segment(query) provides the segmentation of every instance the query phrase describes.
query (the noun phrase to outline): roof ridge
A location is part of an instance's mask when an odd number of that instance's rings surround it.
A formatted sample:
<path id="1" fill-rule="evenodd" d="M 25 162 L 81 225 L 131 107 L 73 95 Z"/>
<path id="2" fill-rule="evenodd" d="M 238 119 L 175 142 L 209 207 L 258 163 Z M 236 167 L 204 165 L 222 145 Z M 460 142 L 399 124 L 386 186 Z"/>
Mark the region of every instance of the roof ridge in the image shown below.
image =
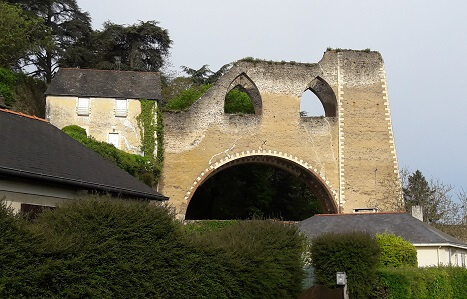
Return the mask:
<path id="1" fill-rule="evenodd" d="M 47 119 L 40 118 L 36 116 L 25 114 L 21 112 L 18 112 L 6 109 L 0 108 L 0 111 L 16 115 L 32 119 L 42 121 L 48 123 L 50 122 L 46 120 Z"/>
<path id="2" fill-rule="evenodd" d="M 59 69 L 66 70 L 72 70 L 89 71 L 108 72 L 120 72 L 139 73 L 149 73 L 160 74 L 160 72 L 158 70 L 157 72 L 153 71 L 140 71 L 122 70 L 109 70 L 103 69 L 85 68 L 71 68 L 63 67 Z"/>

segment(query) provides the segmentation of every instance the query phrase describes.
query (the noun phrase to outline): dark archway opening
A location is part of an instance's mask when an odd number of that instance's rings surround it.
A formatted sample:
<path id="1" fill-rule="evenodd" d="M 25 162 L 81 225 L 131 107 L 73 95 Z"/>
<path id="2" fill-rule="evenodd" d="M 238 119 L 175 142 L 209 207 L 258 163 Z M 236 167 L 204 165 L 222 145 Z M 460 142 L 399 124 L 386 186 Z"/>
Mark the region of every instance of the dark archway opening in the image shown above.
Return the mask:
<path id="1" fill-rule="evenodd" d="M 306 183 L 295 175 L 281 168 L 267 164 L 253 163 L 246 163 L 237 165 L 224 169 L 207 179 L 195 192 L 188 206 L 185 219 L 190 220 L 213 219 L 238 219 L 261 218 L 273 218 L 292 221 L 298 221 L 303 220 L 323 211 L 322 204 L 318 199 L 315 193 L 310 189 Z"/>

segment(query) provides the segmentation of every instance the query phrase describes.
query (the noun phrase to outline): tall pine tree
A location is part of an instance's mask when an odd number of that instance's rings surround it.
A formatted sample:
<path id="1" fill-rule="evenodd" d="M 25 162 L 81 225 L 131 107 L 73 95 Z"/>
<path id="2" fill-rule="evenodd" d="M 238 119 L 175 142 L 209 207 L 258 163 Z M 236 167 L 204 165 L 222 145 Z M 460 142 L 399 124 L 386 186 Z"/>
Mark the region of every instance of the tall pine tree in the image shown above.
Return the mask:
<path id="1" fill-rule="evenodd" d="M 432 188 L 421 172 L 417 170 L 408 177 L 407 186 L 403 188 L 406 210 L 410 212 L 412 207 L 417 205 L 422 207 L 423 211 L 423 218 L 424 222 L 428 222 L 433 223 L 439 221 L 443 216 L 443 211 L 441 210 L 439 197 L 435 196 L 436 190 Z"/>

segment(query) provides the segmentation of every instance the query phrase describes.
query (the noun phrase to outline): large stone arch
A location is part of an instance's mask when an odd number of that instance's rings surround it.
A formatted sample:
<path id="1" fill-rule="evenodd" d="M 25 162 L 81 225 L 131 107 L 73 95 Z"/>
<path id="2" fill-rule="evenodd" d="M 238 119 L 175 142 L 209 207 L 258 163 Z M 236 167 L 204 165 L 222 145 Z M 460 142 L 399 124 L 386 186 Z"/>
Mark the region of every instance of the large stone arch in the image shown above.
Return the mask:
<path id="1" fill-rule="evenodd" d="M 266 150 L 254 150 L 250 151 L 244 151 L 230 155 L 214 163 L 210 163 L 208 167 L 202 172 L 198 176 L 194 181 L 192 185 L 185 195 L 186 206 L 188 207 L 197 189 L 210 178 L 220 172 L 230 167 L 243 164 L 252 163 L 268 164 L 285 170 L 293 174 L 304 182 L 317 197 L 325 213 L 338 213 L 338 197 L 337 193 L 328 180 L 324 176 L 319 174 L 317 169 L 312 166 L 308 163 L 297 157 L 289 154 L 278 151 Z"/>
<path id="2" fill-rule="evenodd" d="M 337 100 L 336 96 L 334 92 L 330 86 L 325 80 L 318 76 L 311 81 L 307 86 L 306 90 L 311 90 L 318 98 L 321 102 L 324 108 L 326 118 L 327 117 L 335 117 L 337 112 Z"/>
<path id="3" fill-rule="evenodd" d="M 217 167 L 216 163 L 227 163 L 238 154 L 246 153 L 258 155 L 258 151 L 268 150 L 268 155 L 287 153 L 286 159 L 298 162 L 302 159 L 308 163 L 305 169 L 321 180 L 331 193 L 340 213 L 345 213 L 366 208 L 374 208 L 373 202 L 385 201 L 390 204 L 400 200 L 399 188 L 387 189 L 388 184 L 399 185 L 398 168 L 392 129 L 383 60 L 378 52 L 352 51 L 335 51 L 329 50 L 318 63 L 295 63 L 243 60 L 236 63 L 197 101 L 187 111 L 175 112 L 164 112 L 164 165 L 158 191 L 169 197 L 180 218 L 184 217 L 188 200 L 202 181 Z M 224 112 L 225 94 L 237 86 L 244 88 L 255 102 L 256 115 L 229 115 Z M 300 118 L 300 97 L 307 88 L 315 93 L 325 108 L 325 117 Z M 375 178 L 375 169 L 379 170 Z"/>
<path id="4" fill-rule="evenodd" d="M 232 89 L 237 88 L 242 91 L 248 94 L 248 95 L 252 101 L 256 115 L 262 115 L 262 101 L 260 93 L 257 87 L 250 77 L 245 74 L 247 73 L 242 72 L 232 81 L 227 89 L 227 93 L 231 91 Z"/>

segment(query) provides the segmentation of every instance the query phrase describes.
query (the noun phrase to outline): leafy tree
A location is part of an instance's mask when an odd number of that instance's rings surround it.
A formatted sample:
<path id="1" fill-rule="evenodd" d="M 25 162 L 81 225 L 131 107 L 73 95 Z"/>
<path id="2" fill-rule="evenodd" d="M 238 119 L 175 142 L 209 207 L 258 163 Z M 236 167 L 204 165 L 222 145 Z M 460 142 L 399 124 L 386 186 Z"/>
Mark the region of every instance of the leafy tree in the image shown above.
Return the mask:
<path id="1" fill-rule="evenodd" d="M 203 65 L 201 68 L 197 70 L 184 66 L 181 67 L 184 72 L 191 76 L 192 80 L 193 80 L 194 84 L 200 85 L 205 84 L 212 84 L 214 83 L 231 68 L 232 64 L 227 64 L 223 66 L 216 72 L 214 72 L 209 69 L 209 65 Z"/>
<path id="2" fill-rule="evenodd" d="M 71 48 L 67 52 L 61 62 L 62 66 L 105 69 L 133 70 L 140 71 L 158 71 L 163 67 L 166 62 L 172 42 L 166 29 L 159 27 L 157 22 L 153 21 L 149 21 L 145 22 L 141 21 L 140 23 L 127 26 L 106 22 L 102 31 L 95 31 L 90 35 L 88 43 L 77 43 Z"/>
<path id="3" fill-rule="evenodd" d="M 233 113 L 254 114 L 255 112 L 254 107 L 251 99 L 248 94 L 244 92 L 237 88 L 233 88 L 225 97 L 224 112 L 227 113 Z"/>
<path id="4" fill-rule="evenodd" d="M 40 19 L 33 16 L 29 16 L 18 6 L 8 4 L 4 2 L 0 2 L 0 66 L 2 67 L 11 68 L 17 65 L 20 59 L 26 57 L 28 52 L 32 51 L 40 45 L 45 43 L 48 36 L 48 32 L 46 28 L 42 23 Z"/>
<path id="5" fill-rule="evenodd" d="M 186 77 L 181 77 L 169 78 L 162 76 L 161 80 L 162 90 L 162 102 L 165 106 L 169 101 L 174 99 L 182 92 L 189 89 L 193 84 L 192 78 Z"/>
<path id="6" fill-rule="evenodd" d="M 79 41 L 87 40 L 91 32 L 90 18 L 88 12 L 82 12 L 75 0 L 7 0 L 12 3 L 19 3 L 26 10 L 43 20 L 43 24 L 50 30 L 52 37 L 52 42 L 42 46 L 37 50 L 30 53 L 31 55 L 24 59 L 23 66 L 34 65 L 36 69 L 32 74 L 40 76 L 45 78 L 47 82 L 50 82 L 58 66 L 58 62 L 64 55 L 69 48 Z"/>
<path id="7" fill-rule="evenodd" d="M 417 170 L 409 176 L 405 187 L 403 188 L 406 210 L 410 211 L 413 206 L 418 205 L 422 207 L 423 211 L 423 220 L 426 222 L 434 223 L 444 219 L 451 207 L 452 202 L 450 197 L 448 194 L 453 188 L 449 185 L 444 184 L 438 181 L 432 181 L 430 184 L 419 170 Z"/>
<path id="8" fill-rule="evenodd" d="M 176 111 L 181 111 L 186 110 L 208 90 L 212 85 L 208 84 L 201 85 L 192 85 L 189 89 L 183 90 L 173 99 L 165 106 L 166 109 Z"/>

